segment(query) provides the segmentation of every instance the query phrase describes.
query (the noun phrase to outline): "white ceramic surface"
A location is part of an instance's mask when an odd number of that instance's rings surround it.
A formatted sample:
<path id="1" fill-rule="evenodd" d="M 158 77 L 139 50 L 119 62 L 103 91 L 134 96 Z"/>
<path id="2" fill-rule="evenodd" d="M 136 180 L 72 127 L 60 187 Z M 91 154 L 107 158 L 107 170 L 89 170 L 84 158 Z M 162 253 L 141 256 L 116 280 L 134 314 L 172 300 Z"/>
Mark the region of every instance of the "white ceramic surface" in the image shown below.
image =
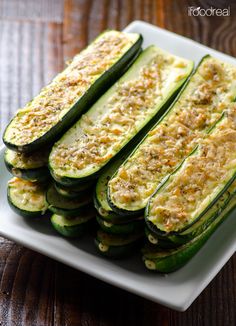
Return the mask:
<path id="1" fill-rule="evenodd" d="M 56 234 L 47 221 L 31 220 L 23 219 L 12 212 L 7 203 L 6 194 L 7 179 L 11 178 L 3 163 L 3 156 L 4 148 L 0 152 L 0 234 L 21 244 L 89 274 L 99 279 L 177 310 L 183 311 L 187 309 L 195 299 L 215 276 L 233 254 L 236 247 L 236 212 L 233 213 L 211 238 L 198 254 L 184 267 L 178 271 L 166 276 L 153 273 L 146 270 L 139 256 L 119 261 L 110 261 L 97 255 L 91 238 L 85 238 L 78 240 L 67 240 Z M 211 49 L 191 40 L 140 21 L 134 21 L 125 30 L 131 32 L 138 32 L 143 34 L 145 47 L 150 44 L 154 44 L 177 55 L 192 59 L 197 63 L 204 55 L 208 53 L 226 61 L 236 64 L 236 59 Z"/>

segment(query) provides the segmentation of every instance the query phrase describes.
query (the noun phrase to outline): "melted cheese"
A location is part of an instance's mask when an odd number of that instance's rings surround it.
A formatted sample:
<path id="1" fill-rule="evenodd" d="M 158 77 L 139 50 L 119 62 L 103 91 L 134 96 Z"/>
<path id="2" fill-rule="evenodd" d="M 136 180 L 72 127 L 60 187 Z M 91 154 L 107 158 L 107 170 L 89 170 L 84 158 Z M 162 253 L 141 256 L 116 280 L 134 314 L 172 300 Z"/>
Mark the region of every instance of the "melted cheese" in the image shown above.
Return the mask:
<path id="1" fill-rule="evenodd" d="M 114 31 L 110 31 L 103 34 L 99 37 L 87 48 L 74 58 L 70 65 L 61 73 L 56 76 L 52 83 L 42 89 L 39 95 L 37 96 L 22 109 L 20 109 L 11 124 L 11 127 L 6 136 L 10 137 L 11 142 L 19 146 L 32 142 L 43 135 L 59 122 L 62 118 L 71 108 L 84 94 L 95 81 L 121 57 L 134 42 L 132 35 Z"/>
<path id="2" fill-rule="evenodd" d="M 149 198 L 155 190 L 159 183 L 178 166 L 185 157 L 188 156 L 209 129 L 220 118 L 223 111 L 227 108 L 227 104 L 233 101 L 236 94 L 236 68 L 230 65 L 210 57 L 204 60 L 197 72 L 193 77 L 180 98 L 170 112 L 153 130 L 149 132 L 148 136 L 135 152 L 119 169 L 116 175 L 109 181 L 110 194 L 112 201 L 117 207 L 132 210 L 137 210 L 145 207 Z"/>
<path id="3" fill-rule="evenodd" d="M 178 171 L 170 177 L 170 180 L 157 193 L 150 201 L 149 220 L 161 229 L 167 232 L 173 231 L 177 231 L 195 220 L 214 198 L 225 186 L 236 172 L 236 104 L 231 104 L 226 112 L 225 117 L 216 126 L 209 135 L 202 140 L 197 151 L 186 159 L 184 163 Z"/>
<path id="4" fill-rule="evenodd" d="M 47 205 L 45 195 L 45 187 L 39 184 L 32 182 L 27 181 L 16 177 L 13 177 L 8 183 L 10 194 L 11 201 L 12 201 L 14 205 L 20 209 L 34 212 L 41 211 L 43 215 L 43 213 L 47 210 Z"/>
<path id="5" fill-rule="evenodd" d="M 78 176 L 84 176 L 99 169 L 109 161 L 143 126 L 158 110 L 158 108 L 166 98 L 168 93 L 174 90 L 180 79 L 187 78 L 189 61 L 173 56 L 154 47 L 150 47 L 141 56 L 140 63 L 135 63 L 133 69 L 109 91 L 109 96 L 105 95 L 105 99 L 103 98 L 79 120 L 75 127 L 64 136 L 53 148 L 50 158 L 50 163 L 57 175 L 63 174 L 66 170 L 67 175 Z"/>

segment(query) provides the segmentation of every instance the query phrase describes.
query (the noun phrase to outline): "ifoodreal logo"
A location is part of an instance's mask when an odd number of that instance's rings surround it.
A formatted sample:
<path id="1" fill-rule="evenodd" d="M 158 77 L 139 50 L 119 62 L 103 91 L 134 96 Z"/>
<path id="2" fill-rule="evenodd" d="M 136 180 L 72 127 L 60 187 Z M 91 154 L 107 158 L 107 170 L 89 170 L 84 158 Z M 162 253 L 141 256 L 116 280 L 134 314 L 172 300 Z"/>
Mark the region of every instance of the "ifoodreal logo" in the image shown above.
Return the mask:
<path id="1" fill-rule="evenodd" d="M 190 6 L 192 7 L 188 7 L 188 16 L 230 16 L 230 6 L 227 7 L 229 8 L 222 8 L 224 9 L 211 7 L 205 9 L 205 8 Z"/>

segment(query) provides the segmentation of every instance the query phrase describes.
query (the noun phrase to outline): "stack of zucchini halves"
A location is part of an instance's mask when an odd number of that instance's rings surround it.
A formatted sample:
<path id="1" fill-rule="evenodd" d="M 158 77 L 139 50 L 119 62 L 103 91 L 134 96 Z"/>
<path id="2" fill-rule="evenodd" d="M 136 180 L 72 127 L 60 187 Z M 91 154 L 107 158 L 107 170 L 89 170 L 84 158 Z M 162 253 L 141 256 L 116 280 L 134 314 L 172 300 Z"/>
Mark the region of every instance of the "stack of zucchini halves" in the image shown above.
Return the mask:
<path id="1" fill-rule="evenodd" d="M 105 31 L 84 50 L 74 58 L 69 66 L 62 72 L 31 101 L 24 108 L 19 110 L 6 128 L 3 138 L 6 145 L 5 164 L 14 177 L 8 183 L 8 199 L 10 204 L 20 215 L 31 217 L 51 214 L 51 224 L 61 235 L 68 237 L 77 237 L 96 224 L 99 228 L 95 237 L 95 245 L 100 253 L 111 258 L 123 257 L 135 252 L 143 244 L 146 234 L 146 243 L 142 251 L 145 267 L 165 273 L 177 269 L 190 259 L 206 241 L 235 205 L 236 149 L 236 103 L 236 67 L 209 56 L 204 57 L 192 75 L 193 62 L 176 56 L 154 46 L 141 50 L 142 38 L 139 34 Z"/>
<path id="2" fill-rule="evenodd" d="M 138 34 L 130 34 L 114 31 L 108 31 L 103 33 L 98 37 L 84 50 L 79 54 L 75 56 L 71 63 L 64 71 L 57 75 L 49 85 L 42 89 L 38 96 L 37 96 L 23 108 L 19 110 L 6 128 L 3 138 L 7 148 L 5 155 L 5 162 L 8 169 L 14 176 L 8 183 L 8 200 L 12 208 L 17 211 L 20 215 L 30 217 L 52 214 L 51 219 L 52 224 L 62 235 L 72 237 L 79 236 L 95 219 L 95 210 L 92 204 L 92 189 L 94 185 L 94 180 L 76 180 L 72 177 L 72 182 L 66 183 L 61 180 L 53 179 L 54 169 L 49 170 L 49 157 L 55 157 L 54 143 L 62 137 L 68 129 L 81 118 L 82 113 L 88 111 L 93 104 L 130 66 L 141 52 L 142 37 Z M 67 167 L 62 158 L 67 155 L 66 149 L 61 157 L 56 158 L 57 165 L 59 159 L 65 171 Z M 96 111 L 103 110 L 102 105 Z"/>
<path id="3" fill-rule="evenodd" d="M 133 151 L 119 167 L 108 182 L 107 193 L 109 205 L 117 213 L 131 216 L 144 213 L 146 226 L 146 235 L 149 243 L 143 248 L 143 258 L 147 268 L 163 272 L 171 272 L 186 263 L 203 244 L 216 228 L 225 218 L 234 205 L 235 179 L 235 139 L 236 87 L 235 81 L 236 67 L 222 62 L 209 56 L 205 56 L 174 102 L 166 113 L 142 140 Z"/>

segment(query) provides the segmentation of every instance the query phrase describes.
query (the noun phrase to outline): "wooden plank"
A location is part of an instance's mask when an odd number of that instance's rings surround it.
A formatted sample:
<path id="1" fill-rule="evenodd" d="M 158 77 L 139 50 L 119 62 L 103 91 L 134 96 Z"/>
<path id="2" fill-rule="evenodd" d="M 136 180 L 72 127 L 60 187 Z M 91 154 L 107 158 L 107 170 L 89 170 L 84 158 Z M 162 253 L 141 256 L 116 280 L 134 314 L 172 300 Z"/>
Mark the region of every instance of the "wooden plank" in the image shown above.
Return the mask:
<path id="1" fill-rule="evenodd" d="M 54 22 L 50 23 L 48 22 L 25 20 L 0 20 L 0 114 L 1 132 L 10 117 L 18 107 L 22 106 L 35 95 L 37 94 L 41 87 L 48 83 L 57 72 L 61 70 L 62 66 L 62 25 Z M 15 244 L 0 237 L 0 275 L 1 279 L 0 288 L 0 319 L 1 325 L 38 325 L 42 326 L 53 325 L 54 315 L 54 287 L 55 267 L 56 263 L 45 257 Z"/>
<path id="2" fill-rule="evenodd" d="M 106 0 L 94 1 L 89 0 L 85 1 L 65 0 L 64 9 L 63 46 L 64 59 L 67 60 L 71 58 L 90 42 L 100 33 L 107 28 L 112 29 L 122 29 L 135 19 L 143 19 L 151 22 L 152 23 L 158 23 L 162 28 L 164 23 L 163 8 L 163 0 L 158 1 L 148 0 L 114 0 L 110 1 Z"/>
<path id="3" fill-rule="evenodd" d="M 0 112 L 0 135 L 1 135 L 7 123 L 16 110 L 26 104 L 31 98 L 37 94 L 41 87 L 48 83 L 57 72 L 61 70 L 62 66 L 61 25 L 56 23 L 27 22 L 4 20 L 0 22 Z"/>
<path id="4" fill-rule="evenodd" d="M 54 22 L 61 23 L 63 19 L 63 0 L 52 0 L 54 1 L 46 0 L 25 0 L 21 1 L 17 0 L 0 0 L 0 19 L 19 20 L 25 20 L 50 22 Z"/>
<path id="5" fill-rule="evenodd" d="M 53 320 L 53 302 L 54 286 L 53 282 L 54 266 L 55 263 L 51 260 L 30 250 L 24 248 L 14 244 L 12 242 L 5 240 L 1 246 L 0 253 L 1 257 L 0 270 L 1 279 L 0 288 L 0 316 L 1 325 L 51 325 Z"/>
<path id="6" fill-rule="evenodd" d="M 164 27 L 169 30 L 191 38 L 208 46 L 233 56 L 236 56 L 236 42 L 235 38 L 236 22 L 236 1 L 217 1 L 210 0 L 206 2 L 203 1 L 189 0 L 180 1 L 176 0 L 165 1 L 163 10 L 164 14 Z M 200 6 L 206 9 L 212 6 L 222 8 L 227 8 L 230 4 L 231 10 L 231 15 L 226 17 L 220 16 L 213 16 L 209 17 L 205 16 L 200 16 L 196 17 L 192 16 L 188 16 L 188 7 L 193 6 Z"/>

